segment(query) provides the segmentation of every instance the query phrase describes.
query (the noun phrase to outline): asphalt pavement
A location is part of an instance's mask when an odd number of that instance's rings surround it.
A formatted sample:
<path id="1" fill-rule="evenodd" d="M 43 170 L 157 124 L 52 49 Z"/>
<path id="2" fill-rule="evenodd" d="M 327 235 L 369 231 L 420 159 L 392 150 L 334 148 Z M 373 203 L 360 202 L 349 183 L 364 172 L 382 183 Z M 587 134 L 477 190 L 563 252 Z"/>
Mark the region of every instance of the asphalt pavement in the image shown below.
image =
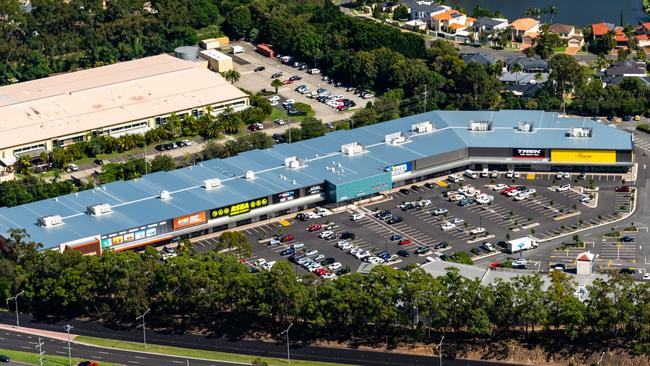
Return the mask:
<path id="1" fill-rule="evenodd" d="M 437 364 L 437 357 L 385 352 L 363 351 L 351 349 L 304 346 L 291 346 L 291 358 L 296 359 L 354 365 L 385 366 L 391 365 L 396 366 L 430 365 Z M 222 352 L 251 355 L 251 360 L 256 357 L 269 357 L 282 358 L 286 357 L 286 344 L 243 340 L 231 340 L 224 338 L 212 338 L 204 336 L 188 334 L 182 335 L 147 331 L 147 343 Z M 101 361 L 121 363 L 125 365 L 135 365 L 178 366 L 186 363 L 187 358 L 155 355 L 143 353 L 77 345 L 73 346 L 73 356 Z M 44 323 L 33 320 L 30 316 L 21 314 L 21 324 L 26 327 L 61 332 L 65 324 L 74 325 L 74 334 L 137 342 L 142 342 L 142 331 L 132 328 L 121 330 L 112 329 L 97 323 L 76 320 Z M 0 331 L 0 342 L 3 348 L 21 351 L 32 351 L 37 341 L 36 337 L 7 331 Z M 503 365 L 498 362 L 453 359 L 443 359 L 443 364 L 449 366 L 492 366 Z M 45 349 L 49 354 L 67 355 L 67 342 L 47 339 Z M 0 312 L 0 323 L 14 324 L 15 318 L 14 313 Z M 190 365 L 208 366 L 233 364 L 208 361 L 190 360 Z"/>

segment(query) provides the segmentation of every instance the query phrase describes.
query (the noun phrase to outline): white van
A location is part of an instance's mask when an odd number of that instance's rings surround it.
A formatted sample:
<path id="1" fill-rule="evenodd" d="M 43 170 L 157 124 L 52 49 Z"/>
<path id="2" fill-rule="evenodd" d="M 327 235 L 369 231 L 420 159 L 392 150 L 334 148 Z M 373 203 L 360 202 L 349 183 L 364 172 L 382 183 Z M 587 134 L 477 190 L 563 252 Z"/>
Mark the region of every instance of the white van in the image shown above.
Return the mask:
<path id="1" fill-rule="evenodd" d="M 467 176 L 469 178 L 474 179 L 478 178 L 478 174 L 472 170 L 468 169 L 464 171 L 465 176 Z"/>
<path id="2" fill-rule="evenodd" d="M 234 54 L 243 53 L 245 51 L 244 47 L 240 46 L 232 46 L 232 47 L 231 51 L 233 55 Z"/>
<path id="3" fill-rule="evenodd" d="M 481 173 L 481 177 L 485 177 L 486 179 L 489 175 L 489 172 L 488 168 L 484 168 Z"/>
<path id="4" fill-rule="evenodd" d="M 317 68 L 312 68 L 307 71 L 307 73 L 312 74 L 319 74 L 320 72 L 321 71 Z"/>

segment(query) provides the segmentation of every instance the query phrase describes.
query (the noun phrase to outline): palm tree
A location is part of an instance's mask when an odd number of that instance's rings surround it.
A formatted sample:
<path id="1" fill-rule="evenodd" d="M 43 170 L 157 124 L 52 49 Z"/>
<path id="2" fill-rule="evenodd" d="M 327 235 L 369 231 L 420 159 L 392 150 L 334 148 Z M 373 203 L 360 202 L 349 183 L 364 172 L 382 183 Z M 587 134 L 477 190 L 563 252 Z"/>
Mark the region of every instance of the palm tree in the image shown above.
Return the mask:
<path id="1" fill-rule="evenodd" d="M 523 70 L 523 69 L 522 65 L 517 62 L 510 67 L 510 72 L 512 72 L 516 77 L 516 83 L 519 84 L 519 80 L 520 74 Z"/>
<path id="2" fill-rule="evenodd" d="M 241 77 L 241 74 L 237 71 L 233 69 L 233 70 L 226 71 L 223 75 L 226 80 L 231 83 L 235 83 L 239 81 Z"/>
<path id="3" fill-rule="evenodd" d="M 539 72 L 537 72 L 534 76 L 534 81 L 535 79 L 536 83 L 540 83 L 543 79 L 543 75 Z"/>
<path id="4" fill-rule="evenodd" d="M 550 18 L 550 22 L 552 25 L 553 21 L 553 18 L 556 14 L 557 16 L 557 7 L 554 5 L 552 5 L 546 9 L 546 13 L 549 14 Z"/>
<path id="5" fill-rule="evenodd" d="M 283 84 L 283 82 L 279 79 L 275 78 L 271 83 L 271 85 L 275 90 L 276 95 L 278 92 L 278 88 L 282 86 Z"/>
<path id="6" fill-rule="evenodd" d="M 27 174 L 31 173 L 32 167 L 32 161 L 30 156 L 26 155 L 22 155 L 17 162 L 18 166 L 16 170 L 20 173 L 23 174 Z"/>

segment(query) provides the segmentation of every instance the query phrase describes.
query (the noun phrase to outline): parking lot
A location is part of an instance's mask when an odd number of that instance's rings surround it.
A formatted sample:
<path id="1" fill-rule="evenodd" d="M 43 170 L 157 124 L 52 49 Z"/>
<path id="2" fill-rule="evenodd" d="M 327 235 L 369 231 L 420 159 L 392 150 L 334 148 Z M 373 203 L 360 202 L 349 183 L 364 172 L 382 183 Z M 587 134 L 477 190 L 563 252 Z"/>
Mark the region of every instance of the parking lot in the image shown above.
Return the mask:
<path id="1" fill-rule="evenodd" d="M 267 262 L 283 260 L 290 256 L 280 254 L 296 243 L 303 243 L 304 247 L 297 249 L 298 254 L 314 251 L 309 257 L 322 261 L 329 258 L 352 271 L 368 270 L 369 264 L 337 246 L 341 235 L 354 234 L 348 240 L 351 246 L 370 252 L 372 257 L 386 250 L 392 258 L 388 264 L 395 267 L 403 267 L 410 264 L 421 263 L 460 251 L 466 252 L 479 263 L 486 264 L 519 256 L 504 253 L 497 243 L 507 240 L 532 235 L 540 239 L 548 238 L 576 229 L 597 225 L 619 217 L 624 200 L 629 204 L 630 192 L 615 192 L 614 187 L 619 186 L 621 180 L 609 175 L 588 175 L 586 180 L 577 182 L 583 186 L 592 179 L 600 186 L 597 201 L 586 204 L 580 201 L 584 195 L 574 188 L 563 193 L 550 188 L 560 184 L 575 184 L 575 180 L 555 180 L 555 174 L 538 174 L 513 180 L 501 173 L 497 179 L 483 178 L 465 180 L 462 185 L 444 181 L 438 184 L 420 182 L 416 185 L 396 189 L 386 200 L 363 206 L 354 206 L 337 213 L 304 221 L 293 218 L 281 222 L 267 222 L 241 230 L 253 244 L 253 257 L 246 259 L 253 265 L 261 259 Z M 490 204 L 472 204 L 461 206 L 445 197 L 444 193 L 470 185 L 494 198 Z M 601 252 L 604 258 L 629 259 L 636 255 L 635 247 L 629 243 L 592 243 L 592 249 Z M 490 189 L 497 183 L 524 186 L 528 189 L 534 189 L 538 193 L 520 202 Z M 572 263 L 579 250 L 574 247 L 567 252 L 554 250 L 544 258 L 533 258 L 538 268 L 561 262 Z M 395 222 L 375 217 L 384 209 L 401 218 Z M 288 242 L 269 246 L 269 237 L 291 235 Z M 318 236 L 325 230 L 333 230 L 335 238 L 326 241 Z M 215 238 L 197 242 L 197 247 L 216 245 Z M 426 202 L 423 207 L 399 207 L 407 202 Z M 313 232 L 308 231 L 309 227 L 316 224 L 324 226 Z M 455 226 L 445 231 L 441 225 L 454 222 Z M 486 242 L 492 243 L 496 250 L 492 251 L 482 245 Z M 295 269 L 300 274 L 306 274 L 306 270 L 296 264 Z M 350 216 L 355 213 L 363 217 L 353 222 Z M 565 219 L 562 215 L 574 212 Z"/>
<path id="2" fill-rule="evenodd" d="M 312 75 L 303 70 L 299 70 L 291 66 L 283 64 L 276 58 L 269 58 L 257 53 L 252 45 L 244 42 L 236 43 L 244 47 L 245 52 L 237 54 L 234 59 L 237 63 L 236 70 L 240 72 L 242 78 L 235 84 L 239 87 L 256 92 L 263 89 L 271 90 L 272 75 L 280 71 L 283 75 L 277 78 L 284 81 L 295 75 L 299 75 L 302 79 L 278 88 L 278 93 L 284 100 L 290 99 L 311 105 L 316 117 L 327 123 L 347 119 L 355 109 L 365 106 L 367 102 L 374 101 L 374 98 L 364 99 L 346 90 L 346 86 L 337 87 L 323 80 L 323 74 Z M 305 85 L 313 91 L 323 88 L 331 92 L 352 100 L 357 106 L 346 111 L 339 111 L 315 100 L 310 99 L 294 90 L 298 85 Z M 262 71 L 253 71 L 260 67 L 265 67 Z M 281 108 L 281 104 L 275 107 Z"/>

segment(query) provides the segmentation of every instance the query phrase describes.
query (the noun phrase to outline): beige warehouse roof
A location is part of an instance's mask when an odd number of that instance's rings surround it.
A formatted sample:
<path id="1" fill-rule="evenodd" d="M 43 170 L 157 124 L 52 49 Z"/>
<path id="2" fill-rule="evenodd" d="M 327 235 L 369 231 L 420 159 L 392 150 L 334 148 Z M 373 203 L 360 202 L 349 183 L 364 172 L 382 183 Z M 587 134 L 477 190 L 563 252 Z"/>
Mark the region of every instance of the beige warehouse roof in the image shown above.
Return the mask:
<path id="1" fill-rule="evenodd" d="M 38 80 L 0 87 L 0 149 L 66 136 L 81 132 L 189 109 L 193 107 L 223 102 L 247 96 L 243 92 L 227 82 L 220 75 L 209 70 L 204 65 L 178 59 L 168 55 L 158 55 L 137 60 L 55 76 Z"/>

